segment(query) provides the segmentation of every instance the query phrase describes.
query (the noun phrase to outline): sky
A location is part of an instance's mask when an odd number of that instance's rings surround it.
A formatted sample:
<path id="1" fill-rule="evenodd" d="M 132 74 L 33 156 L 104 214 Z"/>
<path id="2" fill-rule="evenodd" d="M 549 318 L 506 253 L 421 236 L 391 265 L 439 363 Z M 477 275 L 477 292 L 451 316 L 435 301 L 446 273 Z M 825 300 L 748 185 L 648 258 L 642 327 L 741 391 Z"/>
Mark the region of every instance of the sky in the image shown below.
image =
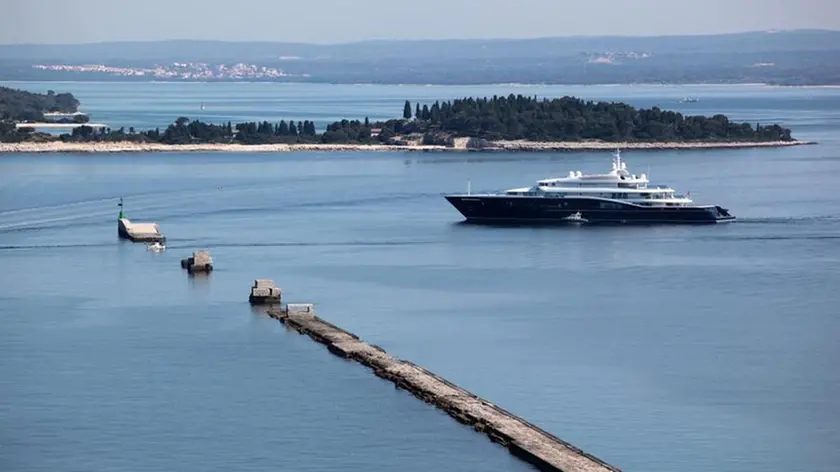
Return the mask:
<path id="1" fill-rule="evenodd" d="M 86 43 L 91 42 L 181 39 L 331 43 L 379 39 L 508 38 L 584 35 L 635 35 L 706 34 L 777 29 L 819 28 L 840 30 L 840 0 L 417 0 L 411 1 L 389 0 L 134 0 L 5 0 L 0 8 L 0 44 L 39 43 Z"/>

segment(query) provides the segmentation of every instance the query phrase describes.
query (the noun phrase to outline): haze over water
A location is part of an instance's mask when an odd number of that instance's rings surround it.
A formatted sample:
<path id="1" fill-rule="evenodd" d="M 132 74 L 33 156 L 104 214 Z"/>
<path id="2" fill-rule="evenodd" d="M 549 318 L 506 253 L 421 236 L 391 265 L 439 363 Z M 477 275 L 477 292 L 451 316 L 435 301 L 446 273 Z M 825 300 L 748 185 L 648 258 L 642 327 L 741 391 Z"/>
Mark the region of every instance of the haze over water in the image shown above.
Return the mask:
<path id="1" fill-rule="evenodd" d="M 292 301 L 314 302 L 320 315 L 397 355 L 419 363 L 626 471 L 836 471 L 840 465 L 840 377 L 838 369 L 840 226 L 840 90 L 751 86 L 462 87 L 224 84 L 5 83 L 32 91 L 72 91 L 95 122 L 135 128 L 164 127 L 180 115 L 212 121 L 315 119 L 320 127 L 336 119 L 397 117 L 405 100 L 516 93 L 606 99 L 788 126 L 797 138 L 819 140 L 820 145 L 762 150 L 623 152 L 629 170 L 690 193 L 697 202 L 721 204 L 740 219 L 734 224 L 698 227 L 489 228 L 465 225 L 440 193 L 465 190 L 469 178 L 474 191 L 523 186 L 550 176 L 610 170 L 610 153 L 483 154 L 429 153 L 371 153 L 31 155 L 0 155 L 0 469 L 17 471 L 172 470 L 191 472 L 221 470 L 532 470 L 498 446 L 427 405 L 248 308 L 247 291 L 254 278 L 274 278 Z M 116 202 L 122 195 L 130 219 L 159 222 L 170 241 L 161 255 L 116 239 Z M 177 262 L 198 247 L 211 250 L 218 267 L 209 278 L 189 279 Z M 700 97 L 699 103 L 678 103 L 685 96 Z"/>

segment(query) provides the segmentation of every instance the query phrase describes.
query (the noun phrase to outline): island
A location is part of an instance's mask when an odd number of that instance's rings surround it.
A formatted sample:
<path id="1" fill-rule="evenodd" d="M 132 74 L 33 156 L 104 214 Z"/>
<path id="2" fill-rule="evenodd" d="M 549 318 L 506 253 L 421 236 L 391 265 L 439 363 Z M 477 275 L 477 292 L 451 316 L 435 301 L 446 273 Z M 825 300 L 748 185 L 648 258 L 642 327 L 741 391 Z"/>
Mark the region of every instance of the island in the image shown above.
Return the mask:
<path id="1" fill-rule="evenodd" d="M 278 122 L 208 123 L 180 116 L 165 129 L 146 130 L 98 128 L 80 121 L 71 122 L 72 132 L 58 135 L 35 132 L 35 123 L 27 124 L 22 118 L 44 121 L 48 112 L 76 112 L 79 102 L 69 94 L 37 94 L 0 88 L 0 152 L 236 151 L 349 150 L 434 150 L 534 151 L 625 149 L 681 149 L 786 146 L 806 143 L 792 138 L 790 130 L 777 124 L 766 125 L 734 122 L 724 115 L 692 116 L 657 108 L 638 109 L 624 103 L 589 101 L 574 97 L 544 98 L 516 95 L 458 99 L 422 105 L 405 101 L 400 118 L 372 122 L 368 119 L 335 121 L 319 132 L 312 120 L 282 120 Z"/>
<path id="2" fill-rule="evenodd" d="M 17 121 L 25 121 L 42 122 L 48 120 L 50 116 L 77 113 L 80 102 L 70 93 L 56 93 L 51 90 L 44 94 L 34 93 L 0 86 L 0 122 Z"/>

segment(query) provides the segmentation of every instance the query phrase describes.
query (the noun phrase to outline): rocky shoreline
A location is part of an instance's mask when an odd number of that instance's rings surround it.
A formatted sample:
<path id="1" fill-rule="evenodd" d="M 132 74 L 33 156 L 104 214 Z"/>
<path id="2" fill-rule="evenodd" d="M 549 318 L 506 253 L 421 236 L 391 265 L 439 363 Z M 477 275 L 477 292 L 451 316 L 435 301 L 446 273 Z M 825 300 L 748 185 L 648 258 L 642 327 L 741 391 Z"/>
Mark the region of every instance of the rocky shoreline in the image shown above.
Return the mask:
<path id="1" fill-rule="evenodd" d="M 452 146 L 426 145 L 415 143 L 403 145 L 393 144 L 273 144 L 253 145 L 231 144 L 195 144 L 173 145 L 156 143 L 118 142 L 82 142 L 78 143 L 57 141 L 41 142 L 0 143 L 0 153 L 113 153 L 136 152 L 336 152 L 371 151 L 435 152 L 468 151 L 554 152 L 565 151 L 598 151 L 618 149 L 627 150 L 673 150 L 784 147 L 817 143 L 806 141 L 741 142 L 609 142 L 595 141 L 573 142 L 492 141 L 477 140 L 470 138 L 456 138 Z"/>

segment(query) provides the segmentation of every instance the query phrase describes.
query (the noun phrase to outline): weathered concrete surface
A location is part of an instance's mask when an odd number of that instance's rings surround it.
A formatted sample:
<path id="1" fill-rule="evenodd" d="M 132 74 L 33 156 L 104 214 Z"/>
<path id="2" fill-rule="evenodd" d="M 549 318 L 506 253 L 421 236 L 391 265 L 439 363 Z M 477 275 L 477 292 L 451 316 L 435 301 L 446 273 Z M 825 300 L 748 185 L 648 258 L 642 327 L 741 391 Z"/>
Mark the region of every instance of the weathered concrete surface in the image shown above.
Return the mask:
<path id="1" fill-rule="evenodd" d="M 279 304 L 282 300 L 282 289 L 275 284 L 273 280 L 267 279 L 256 279 L 252 285 L 249 297 L 249 302 L 252 304 Z"/>
<path id="2" fill-rule="evenodd" d="M 213 260 L 209 252 L 205 250 L 198 250 L 193 252 L 192 256 L 181 260 L 181 267 L 187 269 L 188 273 L 192 274 L 200 272 L 210 272 L 214 269 Z"/>
<path id="3" fill-rule="evenodd" d="M 157 223 L 134 223 L 125 217 L 118 219 L 118 235 L 122 238 L 129 239 L 133 241 L 148 242 L 162 242 L 166 239 Z"/>
<path id="4" fill-rule="evenodd" d="M 394 383 L 397 388 L 403 388 L 419 398 L 438 407 L 460 422 L 486 434 L 491 440 L 507 447 L 511 453 L 542 470 L 570 472 L 616 472 L 618 469 L 564 441 L 427 370 L 408 361 L 401 360 L 389 355 L 377 346 L 366 343 L 357 336 L 314 316 L 314 310 L 306 312 L 283 309 L 268 310 L 270 316 L 323 344 L 335 355 L 354 360 L 371 368 L 376 375 Z"/>

